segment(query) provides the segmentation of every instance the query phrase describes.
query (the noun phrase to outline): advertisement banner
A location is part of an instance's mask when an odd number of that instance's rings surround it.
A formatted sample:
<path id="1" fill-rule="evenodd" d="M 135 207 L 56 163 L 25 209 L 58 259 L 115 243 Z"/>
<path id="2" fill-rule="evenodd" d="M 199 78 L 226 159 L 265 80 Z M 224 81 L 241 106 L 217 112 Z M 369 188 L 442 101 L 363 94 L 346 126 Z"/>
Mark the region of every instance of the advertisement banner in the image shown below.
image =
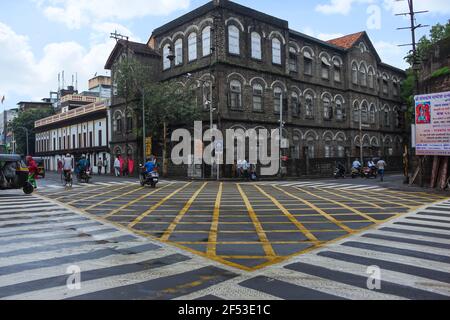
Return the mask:
<path id="1" fill-rule="evenodd" d="M 443 93 L 438 93 L 415 96 L 416 151 L 416 155 L 445 156 L 450 156 L 450 92 L 441 92 Z"/>

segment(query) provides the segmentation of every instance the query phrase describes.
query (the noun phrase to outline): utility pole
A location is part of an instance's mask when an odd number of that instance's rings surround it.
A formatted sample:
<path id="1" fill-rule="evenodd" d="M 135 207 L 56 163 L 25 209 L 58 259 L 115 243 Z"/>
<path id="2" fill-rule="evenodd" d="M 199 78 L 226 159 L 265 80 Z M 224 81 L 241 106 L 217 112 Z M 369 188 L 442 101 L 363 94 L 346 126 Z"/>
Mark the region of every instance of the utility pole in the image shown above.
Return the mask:
<path id="1" fill-rule="evenodd" d="M 417 50 L 416 35 L 415 33 L 416 29 L 422 28 L 429 27 L 429 25 L 416 24 L 415 16 L 418 14 L 427 13 L 427 10 L 423 11 L 414 11 L 414 0 L 405 0 L 408 2 L 409 12 L 396 14 L 396 16 L 410 16 L 410 26 L 407 27 L 397 28 L 397 30 L 410 30 L 412 42 L 409 44 L 405 44 L 399 45 L 400 47 L 407 46 L 412 46 L 412 53 L 413 57 L 412 66 L 414 74 L 415 82 L 415 90 L 414 95 L 419 95 L 420 93 L 419 73 L 421 61 L 419 61 L 420 57 L 417 56 Z M 419 179 L 420 187 L 424 187 L 424 165 L 425 157 L 421 156 L 419 160 Z M 406 167 L 404 168 L 405 176 L 405 183 L 409 183 L 409 177 L 408 168 Z M 405 153 L 404 157 L 408 157 L 408 146 L 406 143 L 405 149 Z M 404 166 L 408 165 L 409 161 L 404 161 Z M 399 2 L 404 0 L 396 0 Z"/>

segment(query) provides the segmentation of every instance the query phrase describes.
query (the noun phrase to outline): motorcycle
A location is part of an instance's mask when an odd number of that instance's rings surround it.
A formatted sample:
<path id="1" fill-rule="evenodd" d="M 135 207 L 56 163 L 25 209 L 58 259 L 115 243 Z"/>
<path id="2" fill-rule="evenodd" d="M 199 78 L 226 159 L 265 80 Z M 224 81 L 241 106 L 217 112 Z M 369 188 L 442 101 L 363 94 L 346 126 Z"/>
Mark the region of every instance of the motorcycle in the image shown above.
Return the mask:
<path id="1" fill-rule="evenodd" d="M 156 188 L 156 186 L 159 181 L 159 176 L 158 172 L 154 171 L 150 173 L 146 173 L 146 170 L 144 166 L 140 165 L 141 172 L 140 177 L 140 183 L 143 188 L 146 185 L 148 185 L 152 187 L 152 188 Z"/>
<path id="2" fill-rule="evenodd" d="M 357 168 L 353 167 L 351 171 L 351 175 L 352 179 L 354 179 L 359 176 L 362 176 L 363 174 L 362 170 L 361 168 Z"/>
<path id="3" fill-rule="evenodd" d="M 375 178 L 375 180 L 378 176 L 378 173 L 376 168 L 372 168 L 366 167 L 368 168 L 364 168 L 363 173 L 365 178 L 369 179 L 371 178 Z"/>
<path id="4" fill-rule="evenodd" d="M 92 178 L 89 170 L 82 170 L 78 173 L 77 178 L 78 182 L 85 183 L 87 183 L 88 184 L 91 178 Z"/>
<path id="5" fill-rule="evenodd" d="M 334 172 L 334 178 L 336 179 L 341 178 L 345 178 L 345 170 L 338 168 L 336 168 Z"/>

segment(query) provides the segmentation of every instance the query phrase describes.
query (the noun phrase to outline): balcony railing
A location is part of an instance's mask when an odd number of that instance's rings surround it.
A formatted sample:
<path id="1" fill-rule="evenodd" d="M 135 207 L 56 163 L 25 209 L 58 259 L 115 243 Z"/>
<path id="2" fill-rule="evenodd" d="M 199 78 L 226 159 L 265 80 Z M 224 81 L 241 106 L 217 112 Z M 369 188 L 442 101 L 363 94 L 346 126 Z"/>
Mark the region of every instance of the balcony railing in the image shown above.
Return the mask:
<path id="1" fill-rule="evenodd" d="M 97 97 L 86 96 L 78 95 L 66 95 L 62 97 L 61 100 L 62 103 L 65 102 L 69 101 L 80 102 L 94 103 L 100 101 L 101 99 Z"/>
<path id="2" fill-rule="evenodd" d="M 35 128 L 41 127 L 70 119 L 73 119 L 84 115 L 103 110 L 107 109 L 108 101 L 99 101 L 101 102 L 92 103 L 88 105 L 74 109 L 70 111 L 42 119 L 35 122 Z"/>

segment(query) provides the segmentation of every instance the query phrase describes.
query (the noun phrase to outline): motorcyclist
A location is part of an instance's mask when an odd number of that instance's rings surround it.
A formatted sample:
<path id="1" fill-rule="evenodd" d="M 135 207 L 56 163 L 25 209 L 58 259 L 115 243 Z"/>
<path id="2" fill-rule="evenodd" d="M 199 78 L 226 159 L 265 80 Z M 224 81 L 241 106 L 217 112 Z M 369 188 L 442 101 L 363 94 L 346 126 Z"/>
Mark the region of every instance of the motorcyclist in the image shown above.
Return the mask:
<path id="1" fill-rule="evenodd" d="M 373 172 L 377 171 L 375 170 L 377 169 L 373 159 L 371 160 L 369 160 L 367 164 L 368 168 Z"/>
<path id="2" fill-rule="evenodd" d="M 359 160 L 357 159 L 356 158 L 352 165 L 352 168 L 359 170 L 360 170 L 362 165 L 361 164 Z"/>
<path id="3" fill-rule="evenodd" d="M 27 155 L 26 160 L 29 171 L 28 182 L 29 182 L 33 185 L 34 189 L 37 189 L 36 177 L 39 171 L 36 163 L 32 157 Z"/>
<path id="4" fill-rule="evenodd" d="M 88 161 L 87 163 L 86 157 L 84 154 L 79 161 L 78 164 L 78 172 L 79 176 L 83 176 L 86 172 L 88 165 Z"/>
<path id="5" fill-rule="evenodd" d="M 73 168 L 72 161 L 72 157 L 69 155 L 71 154 L 66 154 L 66 155 L 62 160 L 62 167 L 65 179 L 67 180 L 69 178 L 72 173 Z"/>
<path id="6" fill-rule="evenodd" d="M 145 170 L 145 174 L 147 175 L 155 171 L 155 167 L 156 168 L 154 160 L 150 158 L 147 158 L 145 165 L 144 164 Z"/>

